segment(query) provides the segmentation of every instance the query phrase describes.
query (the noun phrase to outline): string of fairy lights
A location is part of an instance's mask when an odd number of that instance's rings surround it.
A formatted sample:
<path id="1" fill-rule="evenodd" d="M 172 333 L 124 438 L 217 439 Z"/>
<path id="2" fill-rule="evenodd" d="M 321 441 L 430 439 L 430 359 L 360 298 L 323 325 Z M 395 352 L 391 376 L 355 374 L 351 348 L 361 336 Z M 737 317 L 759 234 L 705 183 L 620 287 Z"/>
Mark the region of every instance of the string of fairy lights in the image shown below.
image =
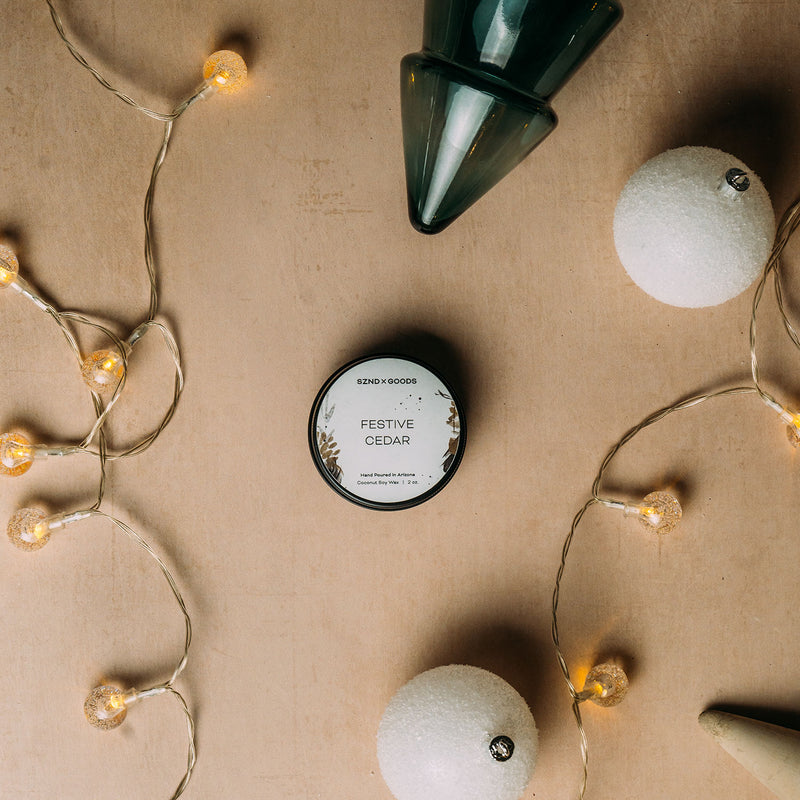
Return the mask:
<path id="1" fill-rule="evenodd" d="M 751 383 L 696 395 L 680 400 L 653 413 L 626 432 L 604 457 L 592 485 L 590 497 L 576 513 L 564 542 L 552 597 L 552 617 L 551 632 L 559 666 L 571 697 L 573 714 L 579 731 L 582 769 L 579 800 L 585 797 L 588 773 L 588 740 L 581 713 L 581 704 L 589 700 L 600 706 L 611 707 L 622 701 L 628 690 L 628 679 L 621 665 L 611 662 L 596 665 L 588 672 L 583 688 L 579 691 L 573 681 L 562 650 L 558 622 L 558 611 L 561 598 L 561 584 L 572 543 L 578 527 L 589 509 L 596 505 L 623 511 L 624 516 L 635 517 L 645 529 L 657 535 L 667 534 L 677 526 L 682 516 L 682 509 L 678 498 L 666 491 L 655 491 L 635 503 L 606 497 L 601 494 L 602 483 L 607 470 L 618 452 L 639 433 L 676 412 L 693 408 L 710 400 L 733 395 L 755 395 L 768 407 L 777 413 L 786 426 L 787 438 L 793 447 L 800 447 L 800 414 L 781 404 L 763 385 L 757 356 L 757 332 L 758 310 L 768 283 L 772 277 L 777 307 L 785 333 L 796 348 L 800 349 L 800 338 L 786 311 L 780 268 L 780 256 L 800 222 L 800 198 L 788 208 L 779 224 L 771 252 L 755 289 L 752 302 L 749 332 Z"/>
<path id="2" fill-rule="evenodd" d="M 60 310 L 21 276 L 18 255 L 9 243 L 0 243 L 0 288 L 13 290 L 51 318 L 59 328 L 76 359 L 81 377 L 90 393 L 97 421 L 79 444 L 57 445 L 31 443 L 22 431 L 0 433 L 0 476 L 16 477 L 25 474 L 38 459 L 84 454 L 96 458 L 99 466 L 97 499 L 90 508 L 49 514 L 40 508 L 26 507 L 14 512 L 6 528 L 11 542 L 23 551 L 39 551 L 55 532 L 86 519 L 100 517 L 142 549 L 156 562 L 178 605 L 186 626 L 182 657 L 168 679 L 144 690 L 106 685 L 94 687 L 84 703 L 86 720 L 100 730 L 112 730 L 123 722 L 131 705 L 143 699 L 168 694 L 176 699 L 185 717 L 188 740 L 187 768 L 171 798 L 179 798 L 189 783 L 196 761 L 195 722 L 186 701 L 174 685 L 187 665 L 192 636 L 191 618 L 172 573 L 150 544 L 127 524 L 101 510 L 106 487 L 108 462 L 141 454 L 153 444 L 172 419 L 184 386 L 179 346 L 169 329 L 155 318 L 158 311 L 157 277 L 153 246 L 152 213 L 157 177 L 166 157 L 175 122 L 197 101 L 216 93 L 228 94 L 240 90 L 246 79 L 246 66 L 240 55 L 228 50 L 214 52 L 203 64 L 203 83 L 168 114 L 144 107 L 118 89 L 91 66 L 68 37 L 58 13 L 51 0 L 46 0 L 55 29 L 75 60 L 105 88 L 129 106 L 163 124 L 163 138 L 152 169 L 144 203 L 144 258 L 150 285 L 150 300 L 147 318 L 123 339 L 106 325 L 81 313 Z M 110 450 L 105 428 L 109 415 L 126 385 L 129 359 L 138 342 L 151 331 L 158 332 L 174 365 L 174 389 L 171 403 L 157 427 L 133 445 L 120 451 Z M 109 346 L 84 356 L 78 343 L 77 325 L 90 328 L 108 338 Z"/>

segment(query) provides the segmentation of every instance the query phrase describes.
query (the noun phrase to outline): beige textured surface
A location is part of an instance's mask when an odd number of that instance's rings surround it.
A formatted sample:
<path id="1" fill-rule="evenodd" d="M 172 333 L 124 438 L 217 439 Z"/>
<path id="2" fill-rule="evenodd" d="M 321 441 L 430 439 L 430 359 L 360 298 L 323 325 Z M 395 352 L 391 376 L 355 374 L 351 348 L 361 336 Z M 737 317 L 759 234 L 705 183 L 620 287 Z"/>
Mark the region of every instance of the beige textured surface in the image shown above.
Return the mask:
<path id="1" fill-rule="evenodd" d="M 649 411 L 697 389 L 747 377 L 749 293 L 714 310 L 686 311 L 659 305 L 633 286 L 616 259 L 610 230 L 615 200 L 628 177 L 646 159 L 669 147 L 696 143 L 728 149 L 760 173 L 781 213 L 800 187 L 800 33 L 796 2 L 625 2 L 626 18 L 554 101 L 561 125 L 529 159 L 449 229 L 434 239 L 417 234 L 406 221 L 398 90 L 398 60 L 421 43 L 422 4 L 336 0 L 293 3 L 63 0 L 63 18 L 91 61 L 144 103 L 166 110 L 195 86 L 207 53 L 235 34 L 246 40 L 251 83 L 243 94 L 198 104 L 181 119 L 158 188 L 155 210 L 163 315 L 182 344 L 188 385 L 174 422 L 148 453 L 112 467 L 106 509 L 128 520 L 167 557 L 192 610 L 197 636 L 181 686 L 197 713 L 199 760 L 188 798 L 390 800 L 376 767 L 375 730 L 384 706 L 398 686 L 425 668 L 458 660 L 494 670 L 527 697 L 540 729 L 540 761 L 525 798 L 574 798 L 579 780 L 578 741 L 549 641 L 550 596 L 563 538 L 607 447 Z M 734 398 L 685 412 L 646 433 L 623 452 L 610 476 L 614 492 L 634 499 L 671 481 L 679 485 L 685 513 L 681 528 L 658 544 L 614 512 L 593 509 L 579 533 L 563 587 L 562 639 L 571 665 L 586 668 L 595 657 L 622 652 L 631 662 L 631 694 L 617 710 L 587 709 L 591 757 L 589 798 L 672 800 L 677 797 L 769 799 L 769 793 L 735 764 L 697 725 L 698 712 L 718 701 L 797 713 L 797 504 L 800 464 L 776 417 L 752 398 Z M 145 686 L 167 677 L 181 653 L 181 618 L 154 564 L 97 520 L 58 535 L 37 555 L 1 549 L 3 646 L 0 650 L 0 798 L 167 798 L 182 773 L 186 748 L 179 710 L 167 698 L 142 701 L 117 733 L 100 734 L 83 721 L 82 700 L 102 675 Z M 52 28 L 45 2 L 7 2 L 0 34 L 0 227 L 17 232 L 23 273 L 62 307 L 100 312 L 127 332 L 147 313 L 147 286 L 142 257 L 141 206 L 160 126 L 112 98 L 72 61 Z M 315 392 L 335 367 L 383 342 L 423 334 L 436 338 L 463 378 L 470 436 L 462 467 L 439 497 L 414 510 L 383 515 L 351 506 L 323 485 L 306 450 L 306 421 Z M 91 409 L 70 354 L 52 322 L 7 290 L 0 298 L 2 428 L 22 423 L 43 441 L 74 442 L 91 426 Z M 46 462 L 0 486 L 0 521 L 35 499 L 69 510 L 91 502 L 97 472 L 90 458 Z M 154 425 L 171 392 L 169 362 L 154 340 L 141 346 L 113 427 L 117 444 Z M 799 356 L 782 343 L 774 316 L 761 327 L 767 380 L 787 402 L 800 403 Z M 791 306 L 800 306 L 800 244 L 794 242 L 786 257 Z"/>

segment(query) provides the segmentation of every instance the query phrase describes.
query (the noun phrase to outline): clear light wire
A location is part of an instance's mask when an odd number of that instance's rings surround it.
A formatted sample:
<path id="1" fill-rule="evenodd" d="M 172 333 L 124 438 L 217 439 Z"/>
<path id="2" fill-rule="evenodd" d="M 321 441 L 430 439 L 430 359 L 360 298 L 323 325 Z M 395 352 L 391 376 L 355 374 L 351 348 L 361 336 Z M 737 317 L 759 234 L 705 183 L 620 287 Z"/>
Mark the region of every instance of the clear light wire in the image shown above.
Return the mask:
<path id="1" fill-rule="evenodd" d="M 169 693 L 177 697 L 186 718 L 188 739 L 187 769 L 171 800 L 176 800 L 183 792 L 188 784 L 196 762 L 196 752 L 195 729 L 193 717 L 182 695 L 172 686 L 186 666 L 192 639 L 192 628 L 191 619 L 181 593 L 173 576 L 163 560 L 141 536 L 127 524 L 109 514 L 93 508 L 88 510 L 92 515 L 108 520 L 148 554 L 155 561 L 166 580 L 183 615 L 185 628 L 184 650 L 179 662 L 168 680 L 148 689 L 135 692 L 137 699 Z"/>
<path id="2" fill-rule="evenodd" d="M 156 314 L 158 306 L 158 290 L 156 274 L 152 226 L 152 210 L 157 176 L 166 157 L 173 127 L 173 121 L 169 120 L 164 123 L 163 139 L 152 168 L 150 180 L 145 198 L 143 215 L 145 232 L 144 254 L 150 287 L 150 302 L 148 312 L 148 320 L 152 320 Z"/>
<path id="3" fill-rule="evenodd" d="M 116 88 L 99 72 L 93 67 L 89 63 L 67 36 L 62 21 L 51 0 L 46 0 L 52 20 L 59 35 L 73 57 L 81 66 L 91 73 L 102 86 L 128 105 L 154 119 L 164 122 L 172 121 L 176 116 L 175 111 L 165 114 L 148 108 L 138 103 L 129 96 Z"/>
<path id="4" fill-rule="evenodd" d="M 103 427 L 110 412 L 120 396 L 127 379 L 128 360 L 126 343 L 106 326 L 81 313 L 73 311 L 60 311 L 47 301 L 42 301 L 43 307 L 59 326 L 79 365 L 83 362 L 83 357 L 75 337 L 66 320 L 91 327 L 103 333 L 116 347 L 123 362 L 123 374 L 110 399 L 104 406 L 97 392 L 91 393 L 97 419 L 89 432 L 77 446 L 84 452 L 99 457 L 101 475 L 95 508 L 99 508 L 104 495 L 106 482 L 106 462 L 141 454 L 152 445 L 170 422 L 176 410 L 184 385 L 179 347 L 171 332 L 160 322 L 148 320 L 138 326 L 128 339 L 128 345 L 132 347 L 150 328 L 160 332 L 174 365 L 175 371 L 173 395 L 171 402 L 158 426 L 134 445 L 117 453 L 109 453 L 105 432 Z M 96 436 L 97 440 L 96 450 L 89 446 Z"/>
<path id="5" fill-rule="evenodd" d="M 107 453 L 103 460 L 113 461 L 139 454 L 148 449 L 167 426 L 175 413 L 184 385 L 184 380 L 179 349 L 171 332 L 162 324 L 153 320 L 148 320 L 137 327 L 128 339 L 128 344 L 133 346 L 150 329 L 158 330 L 161 334 L 174 365 L 175 370 L 173 398 L 163 418 L 156 428 L 131 447 L 116 453 Z M 92 429 L 79 445 L 94 455 L 100 455 L 99 451 L 89 450 L 89 445 L 96 435 L 102 432 L 102 427 L 109 412 L 119 397 L 127 375 L 127 359 L 125 343 L 107 329 L 84 316 L 73 312 L 62 312 L 61 316 L 89 325 L 103 331 L 117 347 L 125 367 L 122 378 L 114 393 L 98 418 Z M 95 399 L 99 402 L 99 397 L 93 392 Z"/>
<path id="6" fill-rule="evenodd" d="M 588 776 L 588 742 L 577 696 L 577 691 L 571 679 L 568 665 L 561 649 L 557 615 L 560 597 L 561 582 L 566 566 L 567 557 L 578 525 L 588 509 L 599 501 L 593 497 L 584 504 L 574 517 L 571 528 L 563 544 L 561 559 L 555 583 L 552 599 L 552 610 L 551 631 L 552 639 L 556 652 L 557 659 L 572 700 L 572 710 L 579 733 L 582 768 L 582 778 L 578 797 L 582 800 L 585 793 Z"/>
<path id="7" fill-rule="evenodd" d="M 100 477 L 97 501 L 94 507 L 98 509 L 104 496 L 107 477 L 106 462 L 139 454 L 151 446 L 173 417 L 184 385 L 179 349 L 173 335 L 161 324 L 154 321 L 158 306 L 158 292 L 153 241 L 152 216 L 156 181 L 166 156 L 175 120 L 204 95 L 207 88 L 204 84 L 166 115 L 144 107 L 116 88 L 86 60 L 67 36 L 61 19 L 51 0 L 46 0 L 52 20 L 60 37 L 76 61 L 91 73 L 100 84 L 133 108 L 165 124 L 162 142 L 153 165 L 145 198 L 143 215 L 145 231 L 144 253 L 150 288 L 150 300 L 147 319 L 131 334 L 130 341 L 135 343 L 151 326 L 159 329 L 175 366 L 174 390 L 172 402 L 157 428 L 130 448 L 118 453 L 109 453 L 103 425 L 121 393 L 127 377 L 127 356 L 125 343 L 108 328 L 78 312 L 58 310 L 54 305 L 34 294 L 31 298 L 35 304 L 50 315 L 58 325 L 80 365 L 83 359 L 77 341 L 65 319 L 98 329 L 113 342 L 118 349 L 123 363 L 123 376 L 105 406 L 97 393 L 92 392 L 93 403 L 97 419 L 89 433 L 78 446 L 83 450 L 100 458 Z M 97 443 L 95 451 L 88 447 L 96 437 Z"/>
<path id="8" fill-rule="evenodd" d="M 144 247 L 145 259 L 150 285 L 150 304 L 148 314 L 148 320 L 152 320 L 156 316 L 158 305 L 158 297 L 152 227 L 152 209 L 157 178 L 166 156 L 173 131 L 174 121 L 179 117 L 195 102 L 203 97 L 208 90 L 206 86 L 202 85 L 190 96 L 175 107 L 164 123 L 164 128 L 162 142 L 153 165 L 144 205 L 144 213 L 145 243 Z"/>
<path id="9" fill-rule="evenodd" d="M 100 474 L 97 497 L 93 509 L 98 509 L 103 500 L 107 478 L 105 464 L 107 457 L 107 439 L 102 424 L 121 390 L 126 378 L 125 372 L 108 406 L 104 411 L 101 399 L 96 393 L 92 392 L 93 406 L 97 420 L 89 435 L 78 446 L 79 450 L 99 456 Z M 79 346 L 73 332 L 66 323 L 64 319 L 72 319 L 100 330 L 118 346 L 126 368 L 125 350 L 120 339 L 111 331 L 104 326 L 74 312 L 62 312 L 50 303 L 37 296 L 37 305 L 41 308 L 55 321 L 65 338 L 76 359 L 79 367 L 83 360 Z M 97 435 L 97 452 L 93 453 L 87 447 L 88 443 Z"/>
<path id="10" fill-rule="evenodd" d="M 621 508 L 625 505 L 623 501 L 600 497 L 600 485 L 607 470 L 612 460 L 623 447 L 640 432 L 646 428 L 662 420 L 674 412 L 694 407 L 713 398 L 741 394 L 756 393 L 756 388 L 749 386 L 737 386 L 708 393 L 692 396 L 660 409 L 648 416 L 628 431 L 609 451 L 603 460 L 592 485 L 592 496 L 595 501 L 608 507 Z"/>
<path id="11" fill-rule="evenodd" d="M 157 176 L 165 159 L 171 137 L 174 121 L 179 117 L 195 102 L 205 95 L 207 87 L 204 83 L 190 96 L 181 102 L 170 113 L 161 113 L 143 106 L 115 87 L 89 63 L 67 36 L 62 21 L 51 0 L 46 0 L 53 22 L 60 37 L 76 61 L 91 74 L 102 86 L 128 105 L 152 118 L 164 123 L 163 139 L 152 169 L 144 206 L 145 243 L 144 247 L 145 259 L 150 286 L 150 302 L 147 319 L 151 320 L 156 316 L 158 305 L 158 297 L 152 231 L 152 207 Z"/>
<path id="12" fill-rule="evenodd" d="M 185 626 L 185 641 L 183 655 L 169 680 L 152 688 L 168 688 L 172 685 L 184 669 L 187 663 L 189 650 L 192 638 L 192 629 L 191 620 L 184 601 L 174 578 L 165 563 L 149 544 L 146 540 L 128 525 L 117 518 L 97 509 L 87 509 L 92 516 L 100 517 L 109 521 L 126 535 L 154 559 L 165 578 L 172 592 L 184 618 Z"/>
<path id="13" fill-rule="evenodd" d="M 180 116 L 195 102 L 205 95 L 207 88 L 203 85 L 192 95 L 175 107 L 169 116 L 164 122 L 164 128 L 162 142 L 153 165 L 144 204 L 144 214 L 145 241 L 144 248 L 145 260 L 150 286 L 150 303 L 148 313 L 148 320 L 153 320 L 157 312 L 158 306 L 158 295 L 152 227 L 152 210 L 157 177 L 166 157 L 173 130 L 174 121 Z"/>
<path id="14" fill-rule="evenodd" d="M 571 679 L 567 663 L 561 648 L 558 624 L 558 610 L 560 598 L 561 584 L 572 542 L 578 526 L 589 508 L 596 504 L 617 508 L 624 508 L 625 502 L 607 499 L 600 496 L 600 485 L 605 474 L 612 461 L 622 448 L 640 432 L 675 412 L 691 408 L 714 398 L 742 394 L 755 394 L 755 387 L 739 386 L 687 398 L 654 412 L 628 431 L 608 452 L 603 460 L 592 485 L 592 497 L 582 506 L 573 519 L 570 530 L 563 544 L 560 562 L 556 577 L 552 600 L 551 634 L 558 663 L 572 699 L 572 709 L 579 732 L 582 767 L 582 777 L 578 798 L 583 800 L 586 788 L 588 775 L 588 741 L 579 706 L 578 692 Z"/>
<path id="15" fill-rule="evenodd" d="M 115 87 L 89 63 L 67 36 L 62 21 L 51 0 L 46 0 L 52 20 L 60 37 L 75 60 L 93 75 L 100 84 L 128 105 L 164 124 L 163 139 L 152 168 L 144 203 L 145 259 L 150 286 L 150 300 L 147 319 L 135 329 L 125 342 L 106 326 L 79 312 L 61 311 L 32 292 L 23 292 L 40 308 L 51 316 L 62 332 L 79 365 L 83 363 L 81 351 L 70 323 L 88 326 L 103 333 L 117 348 L 123 364 L 122 376 L 105 406 L 98 392 L 91 391 L 96 421 L 77 449 L 99 457 L 100 473 L 97 500 L 88 513 L 108 520 L 153 558 L 167 581 L 184 618 L 185 632 L 183 654 L 168 680 L 149 689 L 135 692 L 137 699 L 169 693 L 177 699 L 185 717 L 189 744 L 185 772 L 170 800 L 176 800 L 186 789 L 196 763 L 195 723 L 186 701 L 173 685 L 186 666 L 192 638 L 191 619 L 175 580 L 165 563 L 145 540 L 124 522 L 100 510 L 106 486 L 106 462 L 138 454 L 149 448 L 172 419 L 184 386 L 184 380 L 179 349 L 174 337 L 166 327 L 154 319 L 158 306 L 158 297 L 152 226 L 153 204 L 157 177 L 165 159 L 172 134 L 174 121 L 209 90 L 205 84 L 166 115 L 145 107 Z M 116 453 L 109 453 L 104 425 L 126 382 L 129 355 L 136 342 L 151 329 L 160 332 L 175 368 L 174 388 L 172 402 L 158 426 L 133 446 Z"/>
<path id="16" fill-rule="evenodd" d="M 597 504 L 612 508 L 624 508 L 624 501 L 601 497 L 600 490 L 602 480 L 612 461 L 622 448 L 641 431 L 675 412 L 691 408 L 714 398 L 743 394 L 757 394 L 768 405 L 777 410 L 783 407 L 761 386 L 757 352 L 757 313 L 769 275 L 773 275 L 776 299 L 783 326 L 794 345 L 800 350 L 800 337 L 787 315 L 780 276 L 780 255 L 800 222 L 800 198 L 786 211 L 778 227 L 773 247 L 755 290 L 752 303 L 749 336 L 753 386 L 738 386 L 689 397 L 654 412 L 629 430 L 608 452 L 602 462 L 592 485 L 591 496 L 575 515 L 563 545 L 552 598 L 551 634 L 558 663 L 572 700 L 572 709 L 579 733 L 582 768 L 582 775 L 578 798 L 584 800 L 588 775 L 588 741 L 579 706 L 578 692 L 571 679 L 569 669 L 561 647 L 558 623 L 558 612 L 562 581 L 568 557 L 577 528 L 589 508 Z"/>
<path id="17" fill-rule="evenodd" d="M 761 398 L 770 406 L 777 410 L 781 407 L 773 396 L 763 389 L 760 380 L 760 371 L 757 356 L 757 312 L 769 277 L 772 272 L 777 304 L 784 328 L 795 346 L 800 348 L 800 340 L 786 313 L 780 275 L 780 255 L 800 222 L 800 197 L 786 211 L 778 227 L 773 248 L 755 291 L 752 306 L 749 333 L 751 361 L 751 371 L 753 383 Z"/>

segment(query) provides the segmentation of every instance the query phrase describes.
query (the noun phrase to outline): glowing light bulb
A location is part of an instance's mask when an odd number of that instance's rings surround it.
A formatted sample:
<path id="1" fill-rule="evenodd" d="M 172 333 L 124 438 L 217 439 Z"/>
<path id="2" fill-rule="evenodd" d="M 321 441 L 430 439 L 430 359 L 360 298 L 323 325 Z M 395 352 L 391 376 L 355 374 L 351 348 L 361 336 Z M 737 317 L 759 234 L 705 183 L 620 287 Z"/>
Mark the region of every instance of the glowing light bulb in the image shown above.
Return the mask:
<path id="1" fill-rule="evenodd" d="M 788 440 L 795 448 L 800 448 L 800 415 L 794 415 L 791 423 L 787 425 L 786 431 Z"/>
<path id="2" fill-rule="evenodd" d="M 668 492 L 657 491 L 647 495 L 640 504 L 633 504 L 625 505 L 624 512 L 626 516 L 636 516 L 642 525 L 652 531 L 662 534 L 671 532 L 678 524 L 682 516 L 682 510 L 677 498 Z"/>
<path id="3" fill-rule="evenodd" d="M 208 57 L 203 68 L 203 76 L 207 85 L 223 93 L 235 93 L 243 87 L 247 76 L 247 68 L 242 56 L 228 49 L 215 52 Z"/>
<path id="4" fill-rule="evenodd" d="M 800 448 L 800 413 L 796 413 L 778 403 L 777 401 L 767 397 L 763 397 L 765 404 L 772 409 L 777 412 L 780 417 L 787 425 L 786 432 L 788 441 L 796 448 Z"/>
<path id="5" fill-rule="evenodd" d="M 103 730 L 111 730 L 122 724 L 126 717 L 128 705 L 135 699 L 136 693 L 132 690 L 126 693 L 116 687 L 108 685 L 104 685 L 94 688 L 84 703 L 84 713 L 89 723 L 96 728 Z"/>
<path id="6" fill-rule="evenodd" d="M 13 544 L 22 550 L 33 551 L 40 549 L 49 541 L 51 533 L 73 523 L 87 518 L 92 515 L 92 510 L 83 510 L 71 512 L 66 512 L 48 516 L 45 512 L 35 508 L 23 508 L 14 513 L 10 519 L 7 528 L 8 537 Z"/>
<path id="7" fill-rule="evenodd" d="M 7 533 L 11 542 L 20 549 L 27 551 L 35 551 L 41 549 L 49 540 L 51 530 L 47 523 L 47 516 L 43 510 L 32 508 L 23 508 L 14 513 L 10 518 L 7 528 Z"/>
<path id="8" fill-rule="evenodd" d="M 18 272 L 19 266 L 18 260 L 13 250 L 6 245 L 0 244 L 0 288 L 10 285 L 16 280 Z"/>
<path id="9" fill-rule="evenodd" d="M 626 674 L 622 668 L 615 664 L 609 663 L 603 663 L 593 667 L 588 674 L 582 691 L 576 695 L 576 701 L 581 702 L 588 700 L 599 706 L 608 707 L 617 705 L 624 699 L 629 687 L 629 682 Z"/>
<path id="10" fill-rule="evenodd" d="M 114 391 L 125 373 L 125 364 L 121 355 L 114 350 L 99 350 L 94 352 L 85 359 L 81 366 L 81 376 L 92 391 L 102 394 L 108 394 Z"/>
<path id="11" fill-rule="evenodd" d="M 22 475 L 30 469 L 34 456 L 34 448 L 25 437 L 17 433 L 5 433 L 0 435 L 0 474 L 12 477 Z"/>

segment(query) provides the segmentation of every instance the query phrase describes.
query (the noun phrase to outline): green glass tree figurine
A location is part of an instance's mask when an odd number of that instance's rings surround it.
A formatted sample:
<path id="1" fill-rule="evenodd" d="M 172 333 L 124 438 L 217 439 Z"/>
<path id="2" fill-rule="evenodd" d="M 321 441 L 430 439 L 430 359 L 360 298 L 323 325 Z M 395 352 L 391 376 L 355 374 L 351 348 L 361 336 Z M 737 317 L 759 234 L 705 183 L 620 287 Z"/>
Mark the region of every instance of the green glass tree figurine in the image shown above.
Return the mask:
<path id="1" fill-rule="evenodd" d="M 404 147 L 410 222 L 423 233 L 438 233 L 510 171 L 554 129 L 557 120 L 548 102 L 622 16 L 621 6 L 615 0 L 426 0 L 422 52 L 407 55 L 401 62 L 401 93 Z"/>

